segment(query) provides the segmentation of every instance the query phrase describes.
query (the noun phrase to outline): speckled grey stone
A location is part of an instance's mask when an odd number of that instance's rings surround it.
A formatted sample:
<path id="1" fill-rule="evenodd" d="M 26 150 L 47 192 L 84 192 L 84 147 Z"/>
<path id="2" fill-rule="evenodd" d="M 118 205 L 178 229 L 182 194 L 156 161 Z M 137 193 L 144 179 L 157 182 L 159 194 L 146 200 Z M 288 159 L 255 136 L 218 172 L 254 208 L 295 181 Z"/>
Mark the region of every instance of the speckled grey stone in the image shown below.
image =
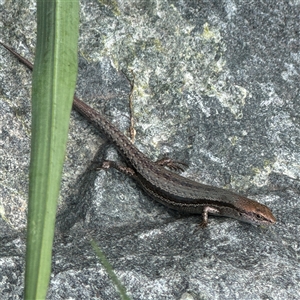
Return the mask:
<path id="1" fill-rule="evenodd" d="M 208 228 L 196 231 L 199 217 L 185 215 L 169 210 L 148 198 L 131 179 L 113 170 L 96 172 L 91 169 L 91 161 L 104 158 L 120 159 L 112 147 L 107 148 L 105 138 L 76 113 L 72 113 L 69 137 L 57 218 L 57 227 L 53 252 L 53 269 L 47 299 L 117 299 L 118 295 L 111 281 L 92 250 L 90 239 L 94 239 L 103 250 L 132 299 L 143 300 L 156 299 L 276 299 L 300 299 L 299 235 L 300 217 L 300 152 L 299 127 L 300 97 L 299 88 L 300 76 L 299 1 L 166 1 L 81 1 L 79 51 L 79 69 L 77 92 L 79 97 L 109 117 L 125 133 L 129 125 L 128 97 L 130 89 L 130 81 L 134 81 L 133 106 L 136 134 L 136 146 L 154 160 L 167 155 L 190 165 L 182 175 L 204 183 L 234 190 L 269 206 L 278 220 L 277 224 L 267 230 L 226 218 L 210 217 Z M 0 149 L 0 299 L 23 299 L 23 286 L 28 176 L 30 145 L 30 101 L 31 73 L 4 49 L 0 46 L 0 124 L 1 128 Z M 12 46 L 25 57 L 33 61 L 36 42 L 35 1 L 0 1 L 0 15 L 1 41 Z"/>

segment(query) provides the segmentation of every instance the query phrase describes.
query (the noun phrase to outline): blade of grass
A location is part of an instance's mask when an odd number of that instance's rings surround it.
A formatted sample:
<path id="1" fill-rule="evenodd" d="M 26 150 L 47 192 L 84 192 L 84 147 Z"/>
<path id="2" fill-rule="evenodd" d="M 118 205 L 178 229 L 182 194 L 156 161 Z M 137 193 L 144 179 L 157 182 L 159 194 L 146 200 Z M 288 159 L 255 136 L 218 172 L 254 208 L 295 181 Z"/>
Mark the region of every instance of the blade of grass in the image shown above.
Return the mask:
<path id="1" fill-rule="evenodd" d="M 126 291 L 125 288 L 120 282 L 114 273 L 113 269 L 109 262 L 106 258 L 105 255 L 100 248 L 99 248 L 94 240 L 92 240 L 91 243 L 94 250 L 100 261 L 107 272 L 116 286 L 117 289 L 122 299 L 126 300 L 131 299 L 126 295 Z M 16 52 L 10 47 L 4 44 L 0 41 L 0 44 L 3 46 L 19 59 L 19 60 L 31 70 L 33 70 L 33 65 L 26 59 Z"/>
<path id="2" fill-rule="evenodd" d="M 56 209 L 66 145 L 69 120 L 77 73 L 77 48 L 79 17 L 79 5 L 78 0 L 69 1 L 57 0 L 38 0 L 37 5 L 37 44 L 33 75 L 32 98 L 32 131 L 28 214 L 27 237 L 25 281 L 25 299 L 45 299 L 50 278 L 52 247 L 54 233 Z"/>
<path id="3" fill-rule="evenodd" d="M 131 298 L 126 294 L 126 290 L 125 288 L 119 280 L 115 273 L 114 273 L 113 269 L 111 265 L 107 259 L 105 255 L 100 248 L 99 248 L 94 240 L 91 240 L 91 244 L 95 252 L 104 268 L 110 277 L 112 281 L 115 285 L 117 290 L 119 293 L 121 299 L 124 300 L 131 300 Z"/>

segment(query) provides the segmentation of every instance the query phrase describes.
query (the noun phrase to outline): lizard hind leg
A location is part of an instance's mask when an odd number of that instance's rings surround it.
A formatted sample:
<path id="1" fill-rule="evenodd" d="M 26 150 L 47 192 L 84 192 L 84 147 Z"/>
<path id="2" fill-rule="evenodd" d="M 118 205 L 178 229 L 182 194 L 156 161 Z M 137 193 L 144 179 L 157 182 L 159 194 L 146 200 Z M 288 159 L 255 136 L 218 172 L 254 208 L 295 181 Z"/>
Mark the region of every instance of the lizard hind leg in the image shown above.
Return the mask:
<path id="1" fill-rule="evenodd" d="M 129 176 L 133 176 L 135 175 L 135 171 L 131 168 L 123 165 L 118 162 L 109 160 L 105 160 L 97 169 L 102 169 L 106 170 L 110 168 L 113 168 Z"/>
<path id="2" fill-rule="evenodd" d="M 171 170 L 175 171 L 179 171 L 183 172 L 188 166 L 188 165 L 184 163 L 179 161 L 173 160 L 171 158 L 165 157 L 164 158 L 157 160 L 155 163 L 161 166 L 167 167 Z"/>

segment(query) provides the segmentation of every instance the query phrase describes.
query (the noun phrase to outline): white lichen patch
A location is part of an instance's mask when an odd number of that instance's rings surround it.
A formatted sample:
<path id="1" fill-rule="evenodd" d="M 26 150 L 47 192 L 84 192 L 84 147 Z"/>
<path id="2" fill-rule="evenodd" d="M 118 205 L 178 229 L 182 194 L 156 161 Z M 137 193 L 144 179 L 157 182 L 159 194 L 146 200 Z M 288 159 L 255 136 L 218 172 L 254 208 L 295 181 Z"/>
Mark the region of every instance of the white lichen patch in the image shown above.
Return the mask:
<path id="1" fill-rule="evenodd" d="M 187 93 L 193 93 L 197 99 L 204 95 L 217 98 L 223 106 L 228 108 L 236 118 L 241 118 L 243 109 L 248 93 L 246 89 L 241 86 L 230 84 L 227 78 L 226 62 L 225 58 L 226 46 L 222 38 L 220 28 L 213 26 L 208 22 L 199 27 L 197 23 L 183 17 L 176 7 L 172 5 L 167 1 L 159 1 L 147 8 L 147 12 L 143 11 L 143 1 L 135 1 L 135 5 L 128 1 L 124 1 L 118 8 L 118 14 L 106 14 L 97 19 L 97 26 L 94 26 L 97 33 L 101 33 L 101 41 L 98 54 L 101 57 L 105 56 L 110 58 L 114 67 L 124 72 L 130 77 L 134 77 L 134 97 L 135 101 L 134 112 L 141 122 L 146 122 L 152 110 L 158 103 L 163 105 L 160 109 L 169 105 L 174 105 L 174 101 L 183 106 Z M 159 124 L 152 125 L 163 130 L 170 127 L 165 118 L 165 122 L 162 127 L 162 120 L 158 120 Z M 181 106 L 182 116 L 188 115 Z M 152 107 L 150 110 L 144 107 Z"/>

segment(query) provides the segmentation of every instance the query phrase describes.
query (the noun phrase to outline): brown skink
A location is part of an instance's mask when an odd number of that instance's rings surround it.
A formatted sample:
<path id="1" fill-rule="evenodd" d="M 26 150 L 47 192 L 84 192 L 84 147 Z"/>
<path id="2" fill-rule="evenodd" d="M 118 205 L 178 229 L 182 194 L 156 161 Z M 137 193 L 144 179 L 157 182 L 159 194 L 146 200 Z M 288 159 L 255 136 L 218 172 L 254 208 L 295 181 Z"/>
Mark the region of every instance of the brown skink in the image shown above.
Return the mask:
<path id="1" fill-rule="evenodd" d="M 122 133 L 105 117 L 76 97 L 74 96 L 73 108 L 84 117 L 96 128 L 105 134 L 114 143 L 121 154 L 126 160 L 129 167 L 123 167 L 114 162 L 104 162 L 103 168 L 113 167 L 129 175 L 136 180 L 141 187 L 154 199 L 168 207 L 179 211 L 202 215 L 202 226 L 206 226 L 208 221 L 208 214 L 230 217 L 249 223 L 256 225 L 271 225 L 277 221 L 268 207 L 255 201 L 230 191 L 212 186 L 202 184 L 181 176 L 165 168 L 166 162 L 158 163 L 152 161 L 135 147 L 127 137 Z M 33 69 L 33 65 L 27 60 L 16 52 L 10 47 L 0 42 L 6 48 L 31 70 Z"/>

